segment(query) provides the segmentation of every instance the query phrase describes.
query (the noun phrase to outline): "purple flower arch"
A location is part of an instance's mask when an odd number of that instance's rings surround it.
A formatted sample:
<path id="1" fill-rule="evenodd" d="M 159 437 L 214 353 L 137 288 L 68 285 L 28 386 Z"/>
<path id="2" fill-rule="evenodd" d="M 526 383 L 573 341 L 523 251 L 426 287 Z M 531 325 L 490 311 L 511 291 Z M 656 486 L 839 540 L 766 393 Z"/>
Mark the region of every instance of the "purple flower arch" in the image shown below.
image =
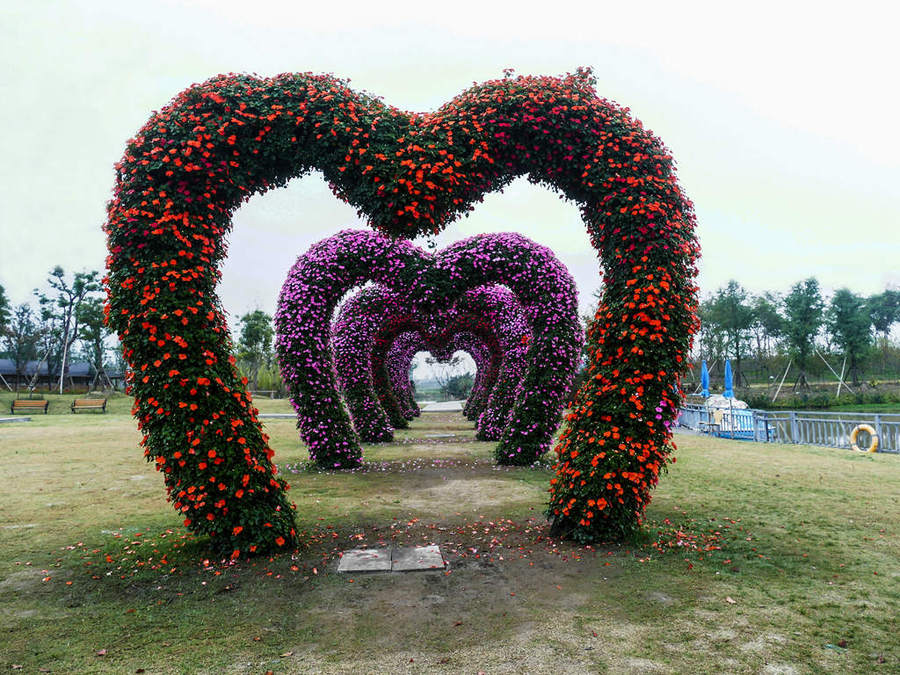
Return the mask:
<path id="1" fill-rule="evenodd" d="M 532 328 L 529 324 L 525 309 L 515 294 L 506 287 L 491 287 L 481 294 L 467 294 L 459 303 L 460 310 L 488 317 L 498 337 L 500 349 L 492 365 L 496 372 L 489 381 L 490 387 L 485 387 L 482 401 L 476 400 L 467 412 L 475 418 L 477 439 L 489 441 L 500 441 L 517 403 L 517 397 L 525 391 L 531 360 Z M 498 461 L 505 462 L 499 455 Z"/>
<path id="2" fill-rule="evenodd" d="M 276 330 L 276 350 L 283 378 L 290 391 L 292 403 L 298 415 L 298 428 L 312 460 L 328 468 L 353 468 L 361 463 L 361 450 L 347 410 L 338 391 L 338 383 L 333 364 L 330 325 L 335 309 L 348 290 L 371 281 L 391 281 L 398 271 L 406 269 L 409 260 L 425 256 L 425 252 L 407 241 L 396 241 L 369 231 L 346 230 L 315 244 L 296 261 L 282 287 L 274 319 Z"/>
<path id="3" fill-rule="evenodd" d="M 421 411 L 415 399 L 410 376 L 410 371 L 415 354 L 424 350 L 424 343 L 418 331 L 410 330 L 402 333 L 392 342 L 385 355 L 384 366 L 387 372 L 387 380 L 406 420 L 411 420 L 420 415 Z M 373 371 L 378 367 L 373 363 Z"/>
<path id="4" fill-rule="evenodd" d="M 476 422 L 487 404 L 490 395 L 495 385 L 502 360 L 502 354 L 497 354 L 491 351 L 488 346 L 475 335 L 463 333 L 457 336 L 458 349 L 469 353 L 476 364 L 477 369 L 471 392 L 463 409 L 463 414 L 467 419 Z"/>
<path id="5" fill-rule="evenodd" d="M 478 368 L 472 390 L 463 413 L 470 419 L 477 422 L 488 405 L 489 398 L 500 376 L 500 385 L 507 394 L 496 397 L 489 419 L 495 420 L 494 425 L 504 426 L 513 404 L 512 398 L 523 375 L 530 333 L 521 305 L 512 292 L 500 286 L 478 288 L 476 292 L 468 292 L 458 300 L 455 307 L 459 311 L 486 318 L 490 325 L 491 336 L 485 335 L 481 329 L 473 331 L 482 335 L 481 341 L 460 348 L 472 354 Z M 500 440 L 499 432 L 484 434 L 483 440 Z M 377 347 L 373 357 L 373 366 L 377 372 L 379 365 L 379 351 Z M 437 345 L 432 341 L 430 348 L 433 354 Z M 391 339 L 388 334 L 375 340 Z M 488 350 L 484 340 L 495 347 Z"/>
<path id="6" fill-rule="evenodd" d="M 390 440 L 394 429 L 407 426 L 403 417 L 400 425 L 393 423 L 400 414 L 398 403 L 389 388 L 387 373 L 383 366 L 384 355 L 395 337 L 411 329 L 417 331 L 427 349 L 434 352 L 446 351 L 452 336 L 461 331 L 473 332 L 495 352 L 499 353 L 501 349 L 492 321 L 493 317 L 464 310 L 474 307 L 488 314 L 502 311 L 500 304 L 511 300 L 509 292 L 498 296 L 494 289 L 478 288 L 468 291 L 452 307 L 428 314 L 418 313 L 403 303 L 393 291 L 374 285 L 360 290 L 343 305 L 332 328 L 336 370 L 353 424 L 361 440 L 375 442 Z"/>
<path id="7" fill-rule="evenodd" d="M 493 420 L 496 428 L 478 436 L 484 440 L 499 440 L 514 404 L 516 394 L 526 372 L 528 345 L 531 335 L 522 308 L 514 294 L 506 288 L 495 286 L 477 288 L 466 292 L 455 304 L 452 311 L 441 316 L 442 325 L 437 325 L 434 317 L 415 317 L 410 321 L 407 307 L 400 309 L 400 316 L 385 314 L 380 317 L 383 324 L 374 340 L 371 354 L 365 353 L 358 336 L 368 333 L 369 317 L 354 317 L 363 308 L 357 303 L 348 303 L 342 311 L 338 323 L 349 333 L 346 339 L 354 342 L 354 348 L 344 351 L 352 359 L 348 362 L 337 359 L 336 366 L 342 378 L 352 380 L 371 361 L 375 393 L 393 424 L 394 417 L 402 414 L 400 399 L 411 394 L 405 384 L 406 393 L 390 388 L 390 382 L 407 382 L 410 362 L 415 352 L 424 349 L 449 359 L 455 349 L 462 348 L 474 355 L 478 369 L 473 393 L 483 399 L 478 409 L 488 408 L 478 425 L 485 419 Z M 404 358 L 397 366 L 401 372 L 389 374 L 385 358 L 397 337 L 410 336 L 404 343 Z M 382 305 L 369 303 L 369 311 L 382 312 L 390 305 L 385 301 Z M 506 395 L 488 398 L 495 387 L 496 381 Z M 336 344 L 343 339 L 334 328 L 333 337 Z M 360 395 L 373 396 L 371 392 L 359 388 Z M 364 289 L 356 297 L 373 293 L 368 289 Z"/>
<path id="8" fill-rule="evenodd" d="M 388 349 L 383 366 L 387 371 L 389 384 L 405 418 L 409 420 L 420 415 L 420 411 L 415 399 L 409 375 L 413 359 L 418 352 L 431 351 L 418 331 L 409 331 L 400 334 Z M 488 373 L 492 366 L 491 361 L 495 356 L 481 339 L 470 333 L 455 333 L 447 350 L 467 352 L 475 362 L 476 370 L 474 382 L 463 412 L 468 419 L 475 421 L 484 407 L 496 376 L 496 363 L 492 379 Z M 477 407 L 478 414 L 473 415 L 470 411 Z M 378 367 L 378 363 L 373 363 L 373 370 Z"/>
<path id="9" fill-rule="evenodd" d="M 358 437 L 364 442 L 388 442 L 393 440 L 393 429 L 408 426 L 392 396 L 385 406 L 375 392 L 375 376 L 372 365 L 372 354 L 376 335 L 383 326 L 386 317 L 390 317 L 403 327 L 417 324 L 416 312 L 397 293 L 374 284 L 359 291 L 343 304 L 334 323 L 330 328 L 334 350 L 334 367 L 340 383 L 343 397 Z"/>
<path id="10" fill-rule="evenodd" d="M 309 447 L 311 458 L 325 467 L 344 468 L 359 465 L 362 453 L 335 385 L 328 326 L 334 307 L 347 290 L 369 281 L 381 284 L 417 312 L 436 313 L 471 289 L 483 285 L 504 284 L 519 298 L 534 337 L 529 375 L 516 402 L 517 414 L 512 416 L 498 447 L 498 458 L 505 463 L 531 463 L 549 448 L 549 439 L 558 423 L 583 338 L 577 314 L 576 289 L 569 273 L 550 250 L 514 233 L 482 235 L 456 242 L 432 256 L 406 241 L 394 241 L 369 232 L 345 231 L 315 244 L 292 268 L 283 286 L 276 315 L 276 346 L 285 382 L 289 384 L 303 439 Z M 354 422 L 373 432 L 373 438 L 385 437 L 386 419 L 378 405 L 352 411 Z M 371 367 L 365 367 L 365 375 L 371 382 Z"/>
<path id="11" fill-rule="evenodd" d="M 496 452 L 498 461 L 507 464 L 530 464 L 549 449 L 552 435 L 558 425 L 564 404 L 564 396 L 571 384 L 584 337 L 577 313 L 577 293 L 571 276 L 550 250 L 516 233 L 504 233 L 495 235 L 469 238 L 448 246 L 437 254 L 435 266 L 429 271 L 435 279 L 427 288 L 437 288 L 442 280 L 445 284 L 444 295 L 451 298 L 464 283 L 502 284 L 520 300 L 531 334 L 528 356 L 528 369 L 517 390 L 512 414 L 504 426 Z"/>

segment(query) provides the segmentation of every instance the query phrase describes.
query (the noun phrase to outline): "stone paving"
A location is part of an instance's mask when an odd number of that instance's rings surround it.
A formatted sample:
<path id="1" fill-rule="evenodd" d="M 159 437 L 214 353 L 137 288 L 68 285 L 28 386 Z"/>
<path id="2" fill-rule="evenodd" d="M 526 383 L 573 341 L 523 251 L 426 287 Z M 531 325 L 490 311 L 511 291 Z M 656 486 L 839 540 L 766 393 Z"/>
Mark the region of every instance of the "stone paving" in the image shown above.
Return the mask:
<path id="1" fill-rule="evenodd" d="M 462 411 L 466 400 L 455 400 L 457 401 L 433 402 L 421 406 L 421 412 L 451 412 Z"/>
<path id="2" fill-rule="evenodd" d="M 0 423 L 31 422 L 31 417 L 0 417 Z"/>
<path id="3" fill-rule="evenodd" d="M 381 549 L 355 549 L 344 552 L 340 560 L 338 567 L 338 572 L 390 572 L 392 568 L 392 550 L 389 548 Z"/>
<path id="4" fill-rule="evenodd" d="M 355 549 L 344 552 L 340 560 L 337 572 L 343 573 L 403 572 L 444 570 L 446 564 L 437 545 L 418 547 L 395 547 L 376 549 Z"/>

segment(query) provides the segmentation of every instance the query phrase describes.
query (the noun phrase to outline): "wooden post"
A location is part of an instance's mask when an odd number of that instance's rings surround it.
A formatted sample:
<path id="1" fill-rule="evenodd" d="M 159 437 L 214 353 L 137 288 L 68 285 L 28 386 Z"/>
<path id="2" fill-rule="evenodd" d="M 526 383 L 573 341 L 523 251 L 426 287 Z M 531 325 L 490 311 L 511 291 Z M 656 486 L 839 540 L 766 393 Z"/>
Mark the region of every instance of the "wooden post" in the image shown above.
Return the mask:
<path id="1" fill-rule="evenodd" d="M 787 367 L 775 394 L 772 399 L 773 403 L 777 398 L 778 394 L 779 394 L 788 373 L 792 363 L 792 359 L 790 359 Z"/>
<path id="2" fill-rule="evenodd" d="M 845 370 L 846 363 L 847 357 L 845 355 L 839 380 L 837 391 L 836 398 L 839 398 L 841 389 L 843 382 L 843 378 Z"/>

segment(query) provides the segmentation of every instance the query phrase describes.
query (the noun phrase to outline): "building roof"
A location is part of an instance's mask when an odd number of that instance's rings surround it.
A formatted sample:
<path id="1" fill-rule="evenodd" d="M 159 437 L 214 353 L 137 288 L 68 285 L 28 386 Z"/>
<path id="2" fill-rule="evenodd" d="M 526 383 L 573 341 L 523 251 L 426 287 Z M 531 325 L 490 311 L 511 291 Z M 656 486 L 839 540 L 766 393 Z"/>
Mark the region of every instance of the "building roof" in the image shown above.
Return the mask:
<path id="1" fill-rule="evenodd" d="M 70 376 L 78 378 L 84 378 L 93 377 L 94 371 L 89 362 L 81 361 L 69 362 L 69 372 Z M 22 375 L 26 377 L 31 377 L 35 374 L 35 369 L 38 368 L 38 375 L 45 378 L 48 374 L 48 367 L 46 362 L 39 362 L 35 360 L 31 360 L 26 363 Z M 15 363 L 12 359 L 4 358 L 0 358 L 0 375 L 7 377 L 15 377 L 16 373 Z M 121 373 L 115 372 L 115 369 L 111 368 L 107 370 L 108 376 L 112 378 L 122 377 Z M 51 376 L 58 377 L 58 369 Z"/>

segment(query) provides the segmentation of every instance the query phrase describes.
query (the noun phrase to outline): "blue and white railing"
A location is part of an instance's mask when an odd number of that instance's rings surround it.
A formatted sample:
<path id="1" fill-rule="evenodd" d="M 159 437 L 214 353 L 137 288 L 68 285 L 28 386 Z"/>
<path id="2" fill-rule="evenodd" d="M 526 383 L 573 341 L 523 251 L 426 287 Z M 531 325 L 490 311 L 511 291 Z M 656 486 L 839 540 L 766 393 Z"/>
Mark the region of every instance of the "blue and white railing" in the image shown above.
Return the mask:
<path id="1" fill-rule="evenodd" d="M 749 409 L 736 409 L 713 410 L 697 404 L 682 404 L 677 426 L 721 437 L 762 442 L 793 443 L 851 449 L 851 435 L 858 426 L 867 425 L 874 429 L 878 437 L 878 452 L 900 453 L 900 414 L 888 413 L 866 413 L 799 411 L 768 411 Z M 868 435 L 864 433 L 858 442 Z"/>

